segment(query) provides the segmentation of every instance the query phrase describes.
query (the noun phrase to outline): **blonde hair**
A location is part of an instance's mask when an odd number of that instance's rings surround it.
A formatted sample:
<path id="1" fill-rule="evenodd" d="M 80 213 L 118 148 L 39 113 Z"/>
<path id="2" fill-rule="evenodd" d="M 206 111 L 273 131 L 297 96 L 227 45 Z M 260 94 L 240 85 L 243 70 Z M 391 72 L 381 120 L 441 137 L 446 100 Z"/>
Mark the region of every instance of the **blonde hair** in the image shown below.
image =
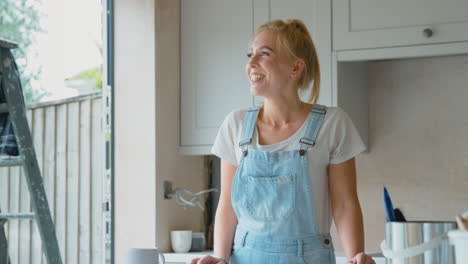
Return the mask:
<path id="1" fill-rule="evenodd" d="M 273 20 L 260 26 L 255 33 L 254 38 L 260 33 L 266 31 L 270 31 L 276 33 L 278 38 L 277 40 L 280 47 L 282 47 L 291 58 L 299 59 L 303 59 L 305 63 L 304 69 L 298 81 L 299 89 L 302 93 L 307 89 L 313 80 L 313 85 L 311 93 L 308 99 L 308 103 L 316 103 L 318 99 L 320 90 L 320 68 L 316 49 L 309 32 L 303 22 L 297 19 L 288 19 L 286 20 Z"/>

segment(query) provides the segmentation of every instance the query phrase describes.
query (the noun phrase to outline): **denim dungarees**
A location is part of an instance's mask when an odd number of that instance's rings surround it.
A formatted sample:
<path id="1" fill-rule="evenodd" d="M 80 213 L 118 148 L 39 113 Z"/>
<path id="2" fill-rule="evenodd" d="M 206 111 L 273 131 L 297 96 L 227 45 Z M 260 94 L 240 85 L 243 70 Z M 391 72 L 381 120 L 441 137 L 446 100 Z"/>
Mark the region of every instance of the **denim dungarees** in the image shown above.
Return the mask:
<path id="1" fill-rule="evenodd" d="M 315 140 L 326 112 L 325 106 L 315 104 L 308 117 L 305 135 L 300 140 L 301 149 L 297 150 L 277 152 L 269 152 L 247 148 L 251 144 L 259 107 L 255 107 L 248 110 L 245 117 L 241 140 L 239 144 L 243 152 L 232 186 L 232 204 L 238 219 L 238 223 L 235 234 L 233 252 L 229 262 L 236 264 L 259 264 L 266 263 L 271 264 L 280 263 L 335 264 L 335 257 L 330 235 L 319 235 L 315 220 L 315 213 L 311 186 L 308 170 L 307 150 L 315 145 Z"/>

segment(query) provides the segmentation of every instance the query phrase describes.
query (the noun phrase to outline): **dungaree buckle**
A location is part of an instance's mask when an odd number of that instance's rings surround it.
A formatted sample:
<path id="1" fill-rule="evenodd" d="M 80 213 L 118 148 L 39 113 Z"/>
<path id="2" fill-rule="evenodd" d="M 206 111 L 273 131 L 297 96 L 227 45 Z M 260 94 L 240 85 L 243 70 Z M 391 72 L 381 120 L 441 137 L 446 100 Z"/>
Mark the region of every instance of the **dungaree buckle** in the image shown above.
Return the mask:
<path id="1" fill-rule="evenodd" d="M 312 109 L 311 111 L 315 113 L 322 114 L 326 114 L 326 108 L 312 108 Z"/>
<path id="2" fill-rule="evenodd" d="M 299 141 L 301 145 L 301 150 L 300 148 L 299 153 L 302 157 L 306 152 L 308 147 L 313 147 L 315 145 L 315 141 L 314 140 L 310 140 L 303 138 L 302 137 Z M 303 149 L 303 145 L 309 145 L 304 148 Z"/>
<path id="3" fill-rule="evenodd" d="M 299 141 L 300 143 L 308 145 L 312 147 L 315 145 L 315 141 L 314 140 L 310 140 L 303 138 L 302 137 Z"/>
<path id="4" fill-rule="evenodd" d="M 252 138 L 250 138 L 242 140 L 239 144 L 239 147 L 243 147 L 244 146 L 252 143 Z"/>
<path id="5" fill-rule="evenodd" d="M 240 148 L 241 146 L 243 156 L 247 156 L 248 152 L 248 145 L 251 144 L 252 140 L 252 138 L 249 138 L 251 139 L 241 141 L 239 144 Z"/>

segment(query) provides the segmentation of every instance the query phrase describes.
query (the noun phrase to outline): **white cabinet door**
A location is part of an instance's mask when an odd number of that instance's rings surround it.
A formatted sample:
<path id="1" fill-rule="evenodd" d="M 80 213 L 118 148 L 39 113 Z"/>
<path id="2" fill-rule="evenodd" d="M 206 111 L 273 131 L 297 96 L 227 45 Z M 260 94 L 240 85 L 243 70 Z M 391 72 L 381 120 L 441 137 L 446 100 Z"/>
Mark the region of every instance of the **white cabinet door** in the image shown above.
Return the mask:
<path id="1" fill-rule="evenodd" d="M 191 147 L 204 146 L 202 153 L 191 153 L 195 154 L 208 154 L 207 147 L 213 144 L 218 129 L 227 114 L 234 109 L 251 106 L 254 102 L 249 90 L 249 84 L 245 72 L 245 64 L 247 60 L 248 44 L 253 31 L 253 0 L 181 0 L 181 147 Z"/>
<path id="2" fill-rule="evenodd" d="M 468 41 L 468 0 L 395 0 L 391 1 L 385 0 L 335 0 L 333 4 L 333 50 L 344 50 L 402 46 Z"/>
<path id="3" fill-rule="evenodd" d="M 291 0 L 287 1 L 281 0 L 270 0 L 270 19 L 299 19 L 303 21 L 307 27 L 315 44 L 319 59 L 321 74 L 321 85 L 319 99 L 318 103 L 331 106 L 332 102 L 331 59 L 331 1 L 325 0 Z M 309 94 L 305 94 L 302 99 L 305 100 L 308 98 Z"/>

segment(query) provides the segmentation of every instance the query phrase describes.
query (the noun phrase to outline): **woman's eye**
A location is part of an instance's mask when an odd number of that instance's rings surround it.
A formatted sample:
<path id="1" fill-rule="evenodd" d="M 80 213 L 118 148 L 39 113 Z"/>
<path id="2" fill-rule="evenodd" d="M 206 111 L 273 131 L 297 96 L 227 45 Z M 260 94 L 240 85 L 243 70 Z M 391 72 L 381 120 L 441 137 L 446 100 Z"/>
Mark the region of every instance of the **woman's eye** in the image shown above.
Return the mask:
<path id="1" fill-rule="evenodd" d="M 270 53 L 265 51 L 264 51 L 259 54 L 262 56 L 270 56 Z M 248 53 L 247 56 L 249 58 L 251 58 L 255 55 L 252 53 Z"/>

